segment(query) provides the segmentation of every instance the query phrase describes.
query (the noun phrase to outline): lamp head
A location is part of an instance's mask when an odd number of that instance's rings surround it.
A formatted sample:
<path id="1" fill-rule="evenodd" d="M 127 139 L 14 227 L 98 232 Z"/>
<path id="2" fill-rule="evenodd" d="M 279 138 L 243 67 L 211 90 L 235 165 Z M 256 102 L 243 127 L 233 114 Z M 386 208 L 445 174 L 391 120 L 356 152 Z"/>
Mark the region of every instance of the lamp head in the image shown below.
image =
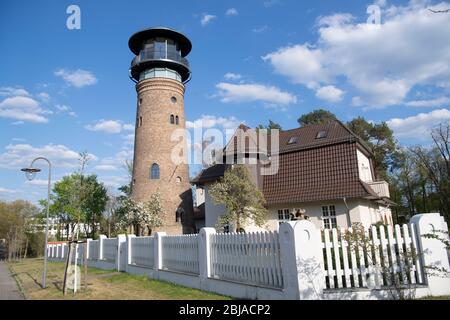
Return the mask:
<path id="1" fill-rule="evenodd" d="M 36 168 L 28 167 L 30 168 L 24 168 L 20 170 L 24 172 L 25 172 L 26 178 L 30 181 L 31 181 L 35 178 L 36 174 L 37 173 L 41 171 L 40 169 Z"/>

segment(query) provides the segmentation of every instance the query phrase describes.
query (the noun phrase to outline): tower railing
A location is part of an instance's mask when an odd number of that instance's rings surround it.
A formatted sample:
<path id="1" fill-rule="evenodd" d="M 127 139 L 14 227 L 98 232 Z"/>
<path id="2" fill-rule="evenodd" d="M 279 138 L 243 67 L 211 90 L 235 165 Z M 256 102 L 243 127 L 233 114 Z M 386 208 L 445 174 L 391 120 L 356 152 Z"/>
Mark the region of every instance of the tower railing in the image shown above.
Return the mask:
<path id="1" fill-rule="evenodd" d="M 133 67 L 140 63 L 147 61 L 158 60 L 168 60 L 176 62 L 183 65 L 189 69 L 189 63 L 187 59 L 181 56 L 179 52 L 175 50 L 167 50 L 143 49 L 138 56 L 137 56 L 132 60 L 131 67 Z"/>

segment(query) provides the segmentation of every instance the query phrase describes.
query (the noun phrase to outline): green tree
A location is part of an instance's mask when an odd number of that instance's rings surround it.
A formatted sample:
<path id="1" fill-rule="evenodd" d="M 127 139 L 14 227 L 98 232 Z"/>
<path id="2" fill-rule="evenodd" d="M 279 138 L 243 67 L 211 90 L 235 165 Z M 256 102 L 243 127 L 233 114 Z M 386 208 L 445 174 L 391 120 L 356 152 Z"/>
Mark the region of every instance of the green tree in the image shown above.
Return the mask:
<path id="1" fill-rule="evenodd" d="M 223 177 L 211 187 L 210 194 L 215 204 L 224 205 L 225 209 L 225 214 L 221 216 L 219 223 L 222 225 L 228 225 L 235 222 L 236 231 L 240 232 L 242 227 L 249 221 L 260 227 L 264 226 L 268 210 L 264 207 L 265 201 L 263 194 L 252 182 L 248 169 L 243 165 L 236 165 L 231 169 L 226 171 Z"/>
<path id="2" fill-rule="evenodd" d="M 379 124 L 367 122 L 363 117 L 357 117 L 346 124 L 350 129 L 364 141 L 368 144 L 374 154 L 373 163 L 376 176 L 384 179 L 388 179 L 388 171 L 392 171 L 397 164 L 398 158 L 398 146 L 393 134 L 393 132 L 389 127 L 385 121 Z"/>
<path id="3" fill-rule="evenodd" d="M 331 112 L 327 110 L 322 109 L 318 109 L 303 115 L 297 120 L 299 124 L 301 127 L 309 125 L 327 123 L 331 121 L 337 120 L 337 119 L 336 115 Z"/>
<path id="4" fill-rule="evenodd" d="M 74 173 L 64 177 L 59 181 L 54 184 L 51 197 L 52 202 L 50 208 L 52 215 L 67 223 L 73 233 L 80 223 L 84 223 L 90 225 L 90 232 L 84 230 L 87 236 L 91 237 L 95 237 L 97 226 L 100 221 L 102 214 L 105 209 L 108 198 L 105 186 L 97 180 L 97 176 L 93 175 L 85 176 L 79 173 Z"/>
<path id="5" fill-rule="evenodd" d="M 33 233 L 39 233 L 40 231 L 33 228 L 35 224 L 35 218 L 39 213 L 38 208 L 30 202 L 22 200 L 18 200 L 11 202 L 6 202 L 0 201 L 0 239 L 5 239 L 6 243 L 5 244 L 10 258 L 13 253 L 17 257 L 22 257 L 27 256 L 27 251 L 29 251 L 30 245 L 30 238 Z M 39 244 L 43 247 L 43 242 Z"/>
<path id="6" fill-rule="evenodd" d="M 265 126 L 261 124 L 258 125 L 256 129 L 268 129 L 266 130 L 276 129 L 282 131 L 282 129 L 281 125 L 269 119 L 269 124 Z"/>

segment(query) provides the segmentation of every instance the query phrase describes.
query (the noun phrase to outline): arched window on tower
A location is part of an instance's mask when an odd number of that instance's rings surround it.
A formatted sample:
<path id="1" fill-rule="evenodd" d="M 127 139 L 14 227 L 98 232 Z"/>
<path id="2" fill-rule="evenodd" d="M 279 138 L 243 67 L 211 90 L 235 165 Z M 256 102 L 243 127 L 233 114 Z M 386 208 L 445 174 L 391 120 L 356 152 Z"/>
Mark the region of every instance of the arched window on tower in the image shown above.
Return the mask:
<path id="1" fill-rule="evenodd" d="M 154 163 L 153 165 L 152 163 L 150 175 L 151 180 L 156 180 L 160 179 L 160 169 L 158 164 Z"/>
<path id="2" fill-rule="evenodd" d="M 179 125 L 179 118 L 177 115 L 175 118 L 175 124 L 178 125 Z"/>
<path id="3" fill-rule="evenodd" d="M 175 123 L 174 119 L 174 115 L 171 115 L 170 118 L 170 123 L 173 124 Z"/>

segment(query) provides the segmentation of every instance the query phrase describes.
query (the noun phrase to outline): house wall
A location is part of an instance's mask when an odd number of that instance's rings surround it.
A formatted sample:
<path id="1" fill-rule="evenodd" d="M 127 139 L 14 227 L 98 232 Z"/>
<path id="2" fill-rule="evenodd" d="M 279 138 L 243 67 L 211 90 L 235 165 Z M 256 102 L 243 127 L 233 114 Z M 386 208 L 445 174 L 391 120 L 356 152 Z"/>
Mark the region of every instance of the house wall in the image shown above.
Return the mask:
<path id="1" fill-rule="evenodd" d="M 351 223 L 359 222 L 368 227 L 382 219 L 382 215 L 391 215 L 390 210 L 379 205 L 371 201 L 363 199 L 347 199 L 348 210 L 343 200 L 328 201 L 308 203 L 302 203 L 274 206 L 270 207 L 265 229 L 247 222 L 243 228 L 248 232 L 254 232 L 266 230 L 278 230 L 280 221 L 278 219 L 278 209 L 301 209 L 305 210 L 305 215 L 310 216 L 309 220 L 318 228 L 323 228 L 322 211 L 322 206 L 327 205 L 334 205 L 336 210 L 337 227 L 346 228 L 350 227 L 347 213 L 348 211 Z M 210 185 L 205 185 L 205 227 L 216 227 L 219 218 L 225 211 L 223 205 L 214 205 L 209 193 Z"/>
<path id="2" fill-rule="evenodd" d="M 371 166 L 369 158 L 363 154 L 360 150 L 357 150 L 358 170 L 360 179 L 365 182 L 369 182 L 373 181 L 373 175 L 371 171 Z"/>
<path id="3" fill-rule="evenodd" d="M 210 227 L 215 228 L 217 224 L 219 218 L 225 211 L 225 207 L 222 205 L 215 205 L 210 195 L 209 191 L 211 187 L 211 184 L 205 184 L 204 188 L 205 198 L 205 227 Z"/>

